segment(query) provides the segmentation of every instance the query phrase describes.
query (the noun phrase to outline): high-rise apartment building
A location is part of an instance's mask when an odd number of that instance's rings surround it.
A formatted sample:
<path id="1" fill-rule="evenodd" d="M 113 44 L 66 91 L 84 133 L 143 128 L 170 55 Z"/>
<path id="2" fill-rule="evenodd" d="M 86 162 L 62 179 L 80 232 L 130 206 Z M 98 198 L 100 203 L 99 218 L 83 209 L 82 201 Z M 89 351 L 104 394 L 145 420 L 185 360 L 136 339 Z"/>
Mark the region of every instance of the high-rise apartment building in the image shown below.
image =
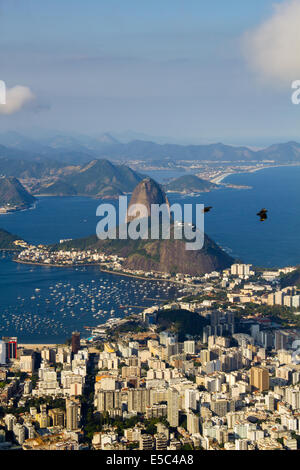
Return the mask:
<path id="1" fill-rule="evenodd" d="M 236 276 L 242 277 L 246 276 L 250 276 L 250 273 L 252 269 L 252 265 L 244 264 L 233 264 L 231 267 L 231 275 Z"/>
<path id="2" fill-rule="evenodd" d="M 225 400 L 219 399 L 221 400 L 212 401 L 211 406 L 211 410 L 218 416 L 222 417 L 226 416 L 227 412 L 232 411 L 234 410 L 230 409 L 230 402 L 229 404 L 228 400 Z"/>
<path id="3" fill-rule="evenodd" d="M 96 400 L 97 411 L 102 412 L 109 412 L 113 410 L 117 410 L 121 408 L 121 393 L 120 391 L 108 390 L 102 390 L 104 391 L 99 391 L 97 395 Z"/>
<path id="4" fill-rule="evenodd" d="M 20 358 L 20 370 L 21 372 L 32 373 L 35 371 L 35 358 L 36 356 L 34 351 L 30 350 L 23 350 L 21 355 Z"/>
<path id="5" fill-rule="evenodd" d="M 80 333 L 78 332 L 74 332 L 72 333 L 71 346 L 72 352 L 73 354 L 77 354 L 80 348 Z"/>
<path id="6" fill-rule="evenodd" d="M 190 434 L 198 434 L 199 432 L 199 417 L 193 413 L 188 413 L 187 416 L 187 429 Z"/>
<path id="7" fill-rule="evenodd" d="M 269 389 L 269 372 L 266 368 L 260 367 L 252 367 L 250 371 L 250 384 L 253 388 L 258 390 L 260 391 L 264 391 Z"/>
<path id="8" fill-rule="evenodd" d="M 193 389 L 186 389 L 184 393 L 184 407 L 186 411 L 192 410 L 196 410 L 197 408 L 197 391 Z"/>
<path id="9" fill-rule="evenodd" d="M 150 394 L 150 389 L 132 389 L 128 391 L 128 411 L 130 412 L 132 411 L 141 413 L 145 413 L 146 411 L 146 407 L 150 405 L 150 398 L 151 392 Z"/>
<path id="10" fill-rule="evenodd" d="M 17 357 L 17 338 L 15 337 L 2 337 L 2 341 L 5 343 L 6 351 L 6 361 L 8 361 L 12 359 L 16 359 Z"/>
<path id="11" fill-rule="evenodd" d="M 177 391 L 177 390 L 169 388 L 168 393 L 168 409 L 167 418 L 169 423 L 171 427 L 178 427 L 179 423 L 179 395 Z"/>
<path id="12" fill-rule="evenodd" d="M 4 342 L 0 340 L 0 364 L 2 365 L 6 364 L 6 346 Z"/>
<path id="13" fill-rule="evenodd" d="M 195 341 L 185 341 L 184 344 L 184 353 L 193 355 L 194 353 L 195 355 Z"/>
<path id="14" fill-rule="evenodd" d="M 71 400 L 67 400 L 66 403 L 66 427 L 67 431 L 70 431 L 77 430 L 79 426 L 79 405 L 78 403 Z"/>
<path id="15" fill-rule="evenodd" d="M 279 330 L 275 331 L 275 349 L 277 350 L 281 350 L 288 349 L 287 347 L 289 339 L 289 334 L 283 330 Z"/>

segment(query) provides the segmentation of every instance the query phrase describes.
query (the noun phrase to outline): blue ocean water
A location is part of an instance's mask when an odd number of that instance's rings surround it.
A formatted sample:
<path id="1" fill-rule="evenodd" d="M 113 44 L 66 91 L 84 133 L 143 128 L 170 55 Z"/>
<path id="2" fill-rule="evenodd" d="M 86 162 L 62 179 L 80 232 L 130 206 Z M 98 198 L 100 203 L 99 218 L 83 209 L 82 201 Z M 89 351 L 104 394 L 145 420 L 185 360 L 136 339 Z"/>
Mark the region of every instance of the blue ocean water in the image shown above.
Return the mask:
<path id="1" fill-rule="evenodd" d="M 231 255 L 247 263 L 251 263 L 257 266 L 272 267 L 280 267 L 300 264 L 300 166 L 288 167 L 270 168 L 251 173 L 235 174 L 226 178 L 223 182 L 236 185 L 248 186 L 252 189 L 221 189 L 191 197 L 168 196 L 171 202 L 200 203 L 214 207 L 205 217 L 205 232 Z M 268 220 L 262 223 L 256 215 L 263 208 L 268 209 Z"/>
<path id="2" fill-rule="evenodd" d="M 88 333 L 84 326 L 95 326 L 105 322 L 108 318 L 121 317 L 127 314 L 142 311 L 135 306 L 150 306 L 164 299 L 173 298 L 175 291 L 174 287 L 155 282 L 138 280 L 138 279 L 107 274 L 100 271 L 98 267 L 61 268 L 25 265 L 12 262 L 11 254 L 3 254 L 0 258 L 0 337 L 7 335 L 17 336 L 20 341 L 31 343 L 50 343 L 64 342 L 74 330 L 80 331 L 86 337 Z"/>
<path id="3" fill-rule="evenodd" d="M 251 263 L 257 266 L 272 267 L 281 267 L 300 264 L 300 166 L 294 167 L 271 168 L 251 173 L 230 175 L 225 181 L 232 184 L 249 186 L 253 189 L 231 189 L 214 191 L 201 196 L 201 201 L 214 207 L 205 219 L 205 231 L 222 246 L 229 249 L 231 254 L 247 263 Z M 268 219 L 262 223 L 255 214 L 265 207 L 268 211 Z"/>
<path id="4" fill-rule="evenodd" d="M 159 284 L 104 274 L 94 267 L 84 268 L 56 268 L 22 265 L 13 262 L 10 255 L 3 255 L 0 259 L 0 336 L 5 334 L 16 335 L 24 342 L 54 342 L 63 341 L 75 328 L 84 331 L 83 327 L 98 324 L 108 318 L 114 309 L 113 315 L 120 316 L 125 313 L 120 305 L 151 305 L 149 298 L 164 298 L 172 294 Z M 226 179 L 226 183 L 251 186 L 251 189 L 220 189 L 194 197 L 170 195 L 170 202 L 197 203 L 213 206 L 213 210 L 205 216 L 205 232 L 233 256 L 245 262 L 266 267 L 295 265 L 300 263 L 300 167 L 268 168 L 254 173 L 232 175 Z M 87 198 L 51 198 L 45 197 L 39 199 L 35 209 L 0 216 L 0 227 L 18 235 L 31 243 L 54 243 L 61 239 L 82 237 L 95 233 L 97 221 L 96 209 L 101 201 Z M 263 207 L 268 208 L 268 221 L 261 223 L 256 214 Z"/>
<path id="5" fill-rule="evenodd" d="M 85 326 L 94 326 L 104 323 L 107 319 L 141 311 L 140 307 L 147 307 L 173 297 L 178 290 L 168 284 L 141 280 L 103 273 L 96 267 L 86 267 L 68 268 L 25 265 L 12 262 L 13 254 L 0 253 L 0 337 L 6 335 L 18 336 L 19 341 L 27 343 L 53 343 L 64 342 L 75 329 L 88 336 Z M 35 244 L 42 243 L 55 243 L 61 239 L 82 237 L 95 233 L 97 221 L 96 210 L 101 201 L 88 198 L 50 198 L 39 198 L 35 209 L 3 215 L 0 219 L 0 227 L 18 235 L 27 241 Z"/>

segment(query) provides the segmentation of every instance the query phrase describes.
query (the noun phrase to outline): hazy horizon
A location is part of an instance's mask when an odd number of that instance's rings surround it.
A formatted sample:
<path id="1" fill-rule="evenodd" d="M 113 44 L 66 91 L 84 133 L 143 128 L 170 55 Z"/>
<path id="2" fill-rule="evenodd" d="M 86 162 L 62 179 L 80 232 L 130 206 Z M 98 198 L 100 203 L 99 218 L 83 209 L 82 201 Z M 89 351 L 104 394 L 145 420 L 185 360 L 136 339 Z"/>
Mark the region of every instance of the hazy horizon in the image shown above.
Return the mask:
<path id="1" fill-rule="evenodd" d="M 164 143 L 201 144 L 220 142 L 231 145 L 262 147 L 275 143 L 299 139 L 300 107 L 291 103 L 291 82 L 300 78 L 300 61 L 298 53 L 300 0 L 273 0 L 242 2 L 235 0 L 209 2 L 192 0 L 186 3 L 179 0 L 166 0 L 162 3 L 155 0 L 148 4 L 136 0 L 103 2 L 94 0 L 66 2 L 54 0 L 49 5 L 33 0 L 2 0 L 0 4 L 1 80 L 4 80 L 10 93 L 8 110 L 0 107 L 0 134 L 11 129 L 26 135 L 37 135 L 54 129 L 57 133 L 69 135 L 83 134 L 94 136 L 107 132 L 126 140 L 133 140 L 135 136 Z"/>

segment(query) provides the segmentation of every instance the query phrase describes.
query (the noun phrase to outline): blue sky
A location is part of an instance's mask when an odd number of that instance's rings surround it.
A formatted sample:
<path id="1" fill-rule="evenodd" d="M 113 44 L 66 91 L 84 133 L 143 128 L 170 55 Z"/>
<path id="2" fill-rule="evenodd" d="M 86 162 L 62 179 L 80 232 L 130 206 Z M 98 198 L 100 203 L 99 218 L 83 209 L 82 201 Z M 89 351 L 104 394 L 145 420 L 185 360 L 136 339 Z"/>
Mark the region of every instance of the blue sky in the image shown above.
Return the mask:
<path id="1" fill-rule="evenodd" d="M 152 0 L 147 2 L 142 0 L 54 0 L 47 2 L 36 0 L 2 0 L 0 4 L 0 77 L 10 88 L 19 85 L 29 87 L 36 99 L 18 112 L 8 115 L 0 115 L 1 130 L 13 129 L 29 133 L 40 129 L 96 135 L 108 131 L 119 133 L 129 130 L 154 136 L 165 136 L 184 142 L 208 142 L 219 141 L 236 144 L 262 145 L 270 142 L 298 138 L 300 107 L 291 104 L 290 79 L 300 78 L 289 76 L 281 88 L 259 79 L 244 50 L 244 38 L 246 33 L 258 27 L 272 15 L 274 0 Z"/>

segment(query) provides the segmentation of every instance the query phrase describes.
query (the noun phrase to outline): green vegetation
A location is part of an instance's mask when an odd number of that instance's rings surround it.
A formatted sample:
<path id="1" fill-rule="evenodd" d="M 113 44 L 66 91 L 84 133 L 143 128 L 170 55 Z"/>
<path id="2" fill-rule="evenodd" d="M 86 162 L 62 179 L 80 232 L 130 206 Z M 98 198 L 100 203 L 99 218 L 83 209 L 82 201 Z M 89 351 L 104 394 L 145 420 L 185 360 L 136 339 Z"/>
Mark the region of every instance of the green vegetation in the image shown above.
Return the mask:
<path id="1" fill-rule="evenodd" d="M 37 384 L 39 379 L 38 374 L 32 374 L 31 381 L 32 385 L 32 389 L 34 389 L 35 388 Z"/>
<path id="2" fill-rule="evenodd" d="M 296 286 L 300 288 L 300 267 L 299 267 L 294 271 L 292 271 L 292 272 L 285 275 L 282 275 L 280 281 L 282 289 L 283 288 L 289 286 Z"/>
<path id="3" fill-rule="evenodd" d="M 34 203 L 35 199 L 23 186 L 17 178 L 11 177 L 0 177 L 0 207 L 8 205 L 17 206 L 27 207 Z"/>
<path id="4" fill-rule="evenodd" d="M 195 175 L 184 175 L 172 181 L 165 186 L 165 190 L 176 192 L 185 193 L 209 191 L 209 190 L 218 188 L 217 185 L 206 180 L 200 178 Z"/>
<path id="5" fill-rule="evenodd" d="M 9 177 L 14 177 L 24 179 L 48 177 L 53 173 L 57 171 L 65 165 L 63 163 L 47 158 L 36 160 L 34 160 L 32 154 L 30 154 L 30 159 L 24 159 L 24 152 L 20 152 L 15 149 L 7 148 L 0 145 L 0 174 Z"/>
<path id="6" fill-rule="evenodd" d="M 104 425 L 111 425 L 115 426 L 120 434 L 124 434 L 124 429 L 130 428 L 135 426 L 140 420 L 137 416 L 124 420 L 121 418 L 111 418 L 108 413 L 93 412 L 92 407 L 88 407 L 85 417 L 84 427 L 85 437 L 91 443 L 94 433 L 102 431 Z"/>
<path id="7" fill-rule="evenodd" d="M 41 404 L 46 404 L 48 409 L 59 408 L 63 410 L 65 410 L 65 399 L 63 398 L 54 398 L 50 396 L 46 396 L 44 397 L 36 398 L 32 398 L 27 400 L 24 406 L 20 407 L 9 407 L 5 412 L 10 413 L 16 415 L 27 412 L 29 412 L 30 408 L 33 407 L 39 408 Z"/>
<path id="8" fill-rule="evenodd" d="M 168 423 L 165 417 L 161 417 L 157 418 L 153 418 L 149 420 L 144 420 L 143 423 L 145 426 L 145 433 L 153 435 L 157 433 L 157 426 L 155 426 L 159 423 L 161 423 L 168 427 Z"/>
<path id="9" fill-rule="evenodd" d="M 298 434 L 297 435 L 295 431 L 292 431 L 291 433 L 291 437 L 297 440 L 297 448 L 299 451 L 300 447 L 300 436 Z"/>
<path id="10" fill-rule="evenodd" d="M 190 444 L 185 444 L 182 446 L 182 450 L 185 451 L 189 451 L 194 450 L 193 446 Z"/>
<path id="11" fill-rule="evenodd" d="M 196 313 L 181 309 L 175 310 L 172 309 L 168 310 L 159 311 L 157 315 L 157 323 L 161 330 L 171 329 L 177 333 L 179 337 L 179 341 L 183 341 L 187 335 L 202 335 L 203 328 L 208 325 L 208 321 L 204 318 L 200 316 Z"/>
<path id="12" fill-rule="evenodd" d="M 117 336 L 130 332 L 136 333 L 148 331 L 148 328 L 140 322 L 133 321 L 129 321 L 119 326 L 113 330 L 113 334 Z"/>
<path id="13" fill-rule="evenodd" d="M 115 165 L 108 161 L 104 160 L 94 160 L 81 168 L 75 167 L 73 171 L 69 174 L 61 177 L 49 185 L 40 186 L 37 190 L 39 194 L 44 194 L 64 196 L 71 196 L 82 195 L 94 197 L 113 197 L 132 191 L 142 178 L 130 168 L 124 165 Z"/>
<path id="14" fill-rule="evenodd" d="M 21 238 L 14 235 L 13 235 L 6 231 L 2 229 L 0 229 L 0 250 L 10 250 L 15 249 L 15 250 L 19 249 L 12 243 L 16 240 L 20 239 Z"/>
<path id="15" fill-rule="evenodd" d="M 167 426 L 168 424 L 164 417 L 157 418 L 153 418 L 149 420 L 145 420 L 142 416 L 134 416 L 125 420 L 121 417 L 111 418 L 108 413 L 93 412 L 91 407 L 87 413 L 86 420 L 84 428 L 85 432 L 85 437 L 90 443 L 94 433 L 97 432 L 101 432 L 104 426 L 108 425 L 114 427 L 119 435 L 124 435 L 124 430 L 135 427 L 138 423 L 142 423 L 145 427 L 143 432 L 149 434 L 153 435 L 157 433 L 157 429 L 156 425 L 160 422 Z M 136 448 L 135 444 L 133 447 Z"/>
<path id="16" fill-rule="evenodd" d="M 53 252 L 59 249 L 66 250 L 93 250 L 96 252 L 103 252 L 109 255 L 116 255 L 126 258 L 124 268 L 140 270 L 146 272 L 150 271 L 165 272 L 176 274 L 177 272 L 193 275 L 202 275 L 213 270 L 220 270 L 229 267 L 234 260 L 217 246 L 209 237 L 205 236 L 205 241 L 202 249 L 193 251 L 187 250 L 185 245 L 186 240 L 176 240 L 172 239 L 172 227 L 171 229 L 171 240 L 160 239 L 156 240 L 137 240 L 127 239 L 129 240 L 113 239 L 99 240 L 96 235 L 51 246 L 50 248 Z"/>
<path id="17" fill-rule="evenodd" d="M 102 430 L 104 424 L 107 424 L 105 416 L 100 414 L 101 413 L 93 413 L 93 411 L 91 407 L 87 412 L 84 427 L 85 437 L 89 443 L 90 441 L 91 443 L 94 433 L 99 432 Z"/>
<path id="18" fill-rule="evenodd" d="M 275 322 L 280 324 L 281 328 L 300 328 L 300 316 L 295 314 L 298 309 L 283 306 L 275 305 L 274 306 L 260 305 L 252 303 L 244 304 L 244 308 L 233 305 L 229 306 L 235 313 L 236 318 L 242 318 L 249 315 L 260 315 L 263 317 L 270 318 L 271 321 Z"/>
<path id="19" fill-rule="evenodd" d="M 29 375 L 25 372 L 21 372 L 19 371 L 14 373 L 9 372 L 9 377 L 13 377 L 19 379 L 17 380 L 24 381 L 28 376 Z"/>
<path id="20" fill-rule="evenodd" d="M 205 234 L 203 248 L 196 250 L 186 250 L 186 242 L 191 241 L 186 239 L 184 235 L 184 230 L 182 227 L 182 237 L 178 237 L 178 227 L 175 234 L 175 224 L 171 222 L 170 233 L 170 238 L 166 240 L 163 235 L 162 224 L 159 227 L 159 234 L 158 239 L 140 239 L 136 240 L 128 239 L 119 239 L 118 234 L 119 229 L 116 230 L 116 239 L 111 239 L 99 240 L 96 235 L 78 240 L 74 240 L 51 247 L 52 250 L 60 249 L 65 250 L 80 249 L 85 251 L 86 249 L 104 252 L 108 255 L 117 255 L 126 259 L 123 265 L 123 269 L 138 270 L 146 272 L 153 271 L 171 273 L 175 274 L 179 272 L 194 275 L 201 275 L 216 270 L 222 270 L 232 265 L 233 259 L 228 255 L 208 237 Z M 160 204 L 167 200 L 166 196 L 159 185 L 154 181 L 149 178 L 144 180 L 135 188 L 131 199 L 130 204 L 143 204 L 147 206 L 148 211 L 152 204 Z M 148 233 L 152 222 L 150 216 L 148 219 Z M 94 165 L 86 171 L 94 170 Z M 101 163 L 98 161 L 97 166 Z"/>

